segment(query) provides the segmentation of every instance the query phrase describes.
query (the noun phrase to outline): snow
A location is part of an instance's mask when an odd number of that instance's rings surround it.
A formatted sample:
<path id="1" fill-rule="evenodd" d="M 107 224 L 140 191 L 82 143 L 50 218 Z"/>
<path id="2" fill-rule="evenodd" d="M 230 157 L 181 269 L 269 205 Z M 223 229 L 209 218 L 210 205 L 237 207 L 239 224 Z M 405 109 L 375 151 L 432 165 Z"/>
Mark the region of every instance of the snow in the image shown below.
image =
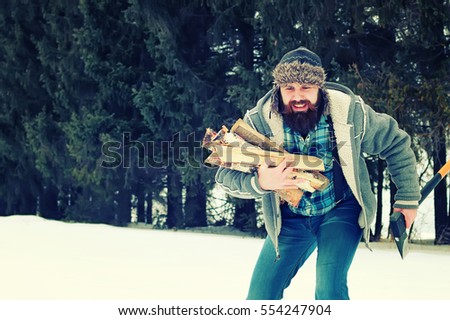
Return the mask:
<path id="1" fill-rule="evenodd" d="M 230 235 L 224 235 L 140 228 L 123 228 L 99 224 L 68 223 L 48 220 L 35 216 L 0 217 L 0 255 L 1 259 L 0 286 L 0 299 L 65 299 L 202 300 L 236 300 L 245 299 L 248 284 L 255 261 L 264 239 Z M 373 251 L 368 250 L 362 243 L 359 249 L 349 275 L 350 298 L 357 300 L 410 300 L 450 299 L 450 272 L 450 246 L 426 246 L 412 245 L 405 260 L 401 260 L 394 243 L 371 243 Z M 295 278 L 285 293 L 285 300 L 314 299 L 314 266 L 315 257 L 311 257 Z"/>

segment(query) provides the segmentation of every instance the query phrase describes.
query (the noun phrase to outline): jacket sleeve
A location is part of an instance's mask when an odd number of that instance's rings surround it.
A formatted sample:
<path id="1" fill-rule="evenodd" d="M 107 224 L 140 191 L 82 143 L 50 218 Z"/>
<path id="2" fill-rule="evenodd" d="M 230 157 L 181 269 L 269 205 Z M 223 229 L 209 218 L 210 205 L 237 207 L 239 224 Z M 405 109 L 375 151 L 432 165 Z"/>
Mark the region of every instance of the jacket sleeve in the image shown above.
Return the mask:
<path id="1" fill-rule="evenodd" d="M 226 168 L 220 167 L 217 172 L 215 178 L 216 183 L 226 192 L 230 195 L 239 198 L 248 199 L 252 199 L 259 198 L 266 194 L 272 192 L 262 189 L 260 186 L 258 180 L 257 172 L 250 173 L 246 173 Z M 248 115 L 246 115 L 243 120 L 251 125 L 249 122 Z"/>
<path id="2" fill-rule="evenodd" d="M 221 167 L 217 171 L 215 179 L 217 184 L 226 192 L 230 195 L 238 198 L 249 199 L 259 198 L 272 191 L 263 190 L 259 185 L 258 180 L 257 173 L 245 173 Z"/>
<path id="3" fill-rule="evenodd" d="M 363 152 L 379 155 L 381 159 L 386 160 L 388 170 L 397 189 L 394 207 L 401 208 L 417 208 L 421 196 L 418 176 L 416 166 L 417 165 L 415 155 L 411 147 L 411 138 L 406 132 L 399 128 L 398 124 L 395 119 L 386 114 L 378 113 L 368 106 L 362 103 L 366 117 L 365 132 L 361 147 Z"/>

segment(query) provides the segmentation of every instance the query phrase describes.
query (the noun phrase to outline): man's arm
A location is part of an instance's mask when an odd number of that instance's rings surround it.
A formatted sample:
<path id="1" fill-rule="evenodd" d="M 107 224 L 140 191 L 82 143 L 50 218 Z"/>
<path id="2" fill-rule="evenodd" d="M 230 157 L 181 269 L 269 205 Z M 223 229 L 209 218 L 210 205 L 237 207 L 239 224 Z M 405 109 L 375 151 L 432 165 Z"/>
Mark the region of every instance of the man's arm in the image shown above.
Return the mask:
<path id="1" fill-rule="evenodd" d="M 397 189 L 394 206 L 395 210 L 401 212 L 405 217 L 407 227 L 409 228 L 417 213 L 420 197 L 420 189 L 416 166 L 416 159 L 412 149 L 410 136 L 404 131 L 400 129 L 397 122 L 391 117 L 385 114 L 377 113 L 369 106 L 363 105 L 366 110 L 367 119 L 366 130 L 362 144 L 362 151 L 372 154 L 377 154 L 382 159 L 386 160 L 388 170 Z"/>
<path id="2" fill-rule="evenodd" d="M 259 184 L 257 172 L 251 173 L 246 173 L 221 167 L 217 172 L 215 178 L 216 183 L 226 192 L 232 196 L 239 198 L 248 199 L 259 198 L 271 191 L 263 190 Z"/>

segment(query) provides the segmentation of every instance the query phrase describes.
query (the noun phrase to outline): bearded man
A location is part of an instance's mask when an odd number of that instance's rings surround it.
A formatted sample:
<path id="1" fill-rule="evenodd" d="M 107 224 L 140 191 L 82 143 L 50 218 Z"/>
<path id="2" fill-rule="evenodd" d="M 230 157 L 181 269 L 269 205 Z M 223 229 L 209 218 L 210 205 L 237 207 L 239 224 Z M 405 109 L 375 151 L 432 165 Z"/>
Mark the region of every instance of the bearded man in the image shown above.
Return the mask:
<path id="1" fill-rule="evenodd" d="M 376 199 L 372 191 L 368 171 L 362 153 L 377 155 L 386 161 L 388 170 L 397 188 L 394 210 L 403 213 L 408 229 L 416 216 L 420 195 L 415 156 L 411 148 L 411 140 L 407 133 L 400 129 L 396 121 L 388 115 L 377 113 L 346 87 L 335 83 L 325 82 L 326 76 L 319 56 L 306 48 L 300 47 L 285 54 L 273 71 L 274 86 L 243 119 L 256 130 L 274 141 L 290 153 L 316 156 L 323 160 L 325 168 L 324 175 L 331 181 L 323 191 L 305 192 L 297 208 L 282 202 L 274 190 L 296 188 L 296 181 L 289 177 L 293 169 L 284 161 L 275 168 L 262 164 L 255 173 L 244 173 L 220 167 L 216 175 L 216 182 L 230 195 L 242 198 L 261 198 L 265 225 L 268 235 L 264 243 L 254 269 L 247 298 L 261 300 L 282 299 L 284 291 L 307 259 L 317 248 L 315 299 L 349 299 L 347 275 L 362 237 L 368 246 L 371 226 L 376 215 Z"/>

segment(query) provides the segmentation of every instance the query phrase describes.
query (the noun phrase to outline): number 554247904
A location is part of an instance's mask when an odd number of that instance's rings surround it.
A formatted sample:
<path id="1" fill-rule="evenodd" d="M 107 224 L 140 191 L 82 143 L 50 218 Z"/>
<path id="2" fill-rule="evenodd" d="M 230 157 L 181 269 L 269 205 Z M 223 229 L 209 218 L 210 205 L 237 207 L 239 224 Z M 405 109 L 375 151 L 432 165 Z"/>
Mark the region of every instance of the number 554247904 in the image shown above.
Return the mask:
<path id="1" fill-rule="evenodd" d="M 312 304 L 306 305 L 308 304 L 302 305 L 292 305 L 287 304 L 283 305 L 261 305 L 260 311 L 260 315 L 264 316 L 265 315 L 273 316 L 274 315 L 287 315 L 285 316 L 294 315 L 331 315 L 331 309 L 330 305 L 324 305 L 318 304 L 316 305 Z"/>

